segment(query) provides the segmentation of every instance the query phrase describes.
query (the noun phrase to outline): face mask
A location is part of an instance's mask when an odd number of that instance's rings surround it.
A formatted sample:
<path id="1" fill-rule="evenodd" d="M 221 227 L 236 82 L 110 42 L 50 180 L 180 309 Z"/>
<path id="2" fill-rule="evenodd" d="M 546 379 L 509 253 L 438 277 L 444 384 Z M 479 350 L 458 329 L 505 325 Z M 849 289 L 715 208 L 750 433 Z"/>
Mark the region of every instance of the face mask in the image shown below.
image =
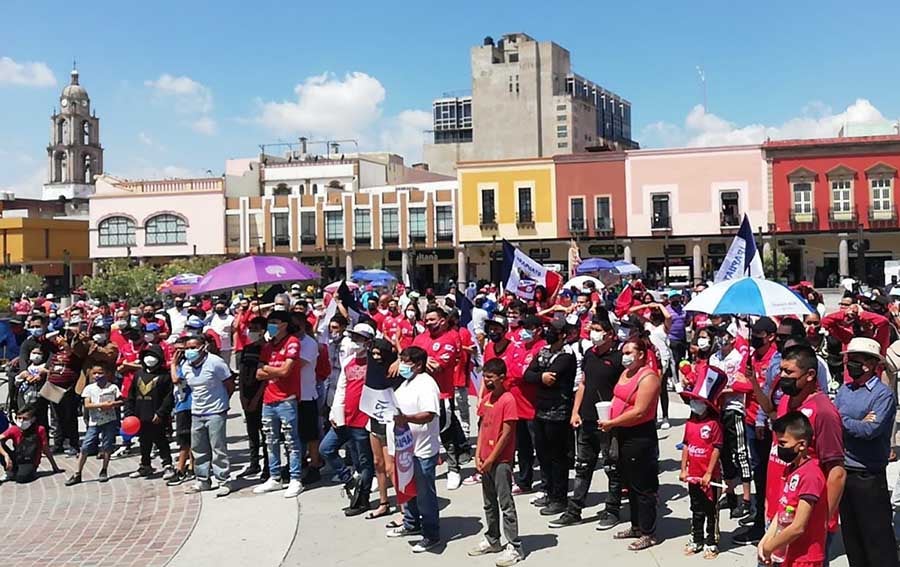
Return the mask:
<path id="1" fill-rule="evenodd" d="M 330 333 L 330 336 L 333 341 L 337 341 L 341 339 L 343 335 L 344 334 L 340 331 L 335 331 Z"/>
<path id="2" fill-rule="evenodd" d="M 156 338 L 156 335 L 152 333 L 147 333 L 143 335 L 143 338 L 145 342 L 150 343 L 154 342 Z"/>
<path id="3" fill-rule="evenodd" d="M 156 367 L 160 361 L 158 357 L 150 355 L 143 357 L 144 365 L 150 368 Z"/>
<path id="4" fill-rule="evenodd" d="M 30 328 L 29 331 L 31 337 L 35 338 L 39 338 L 43 336 L 44 332 L 45 331 L 41 328 Z"/>
<path id="5" fill-rule="evenodd" d="M 782 461 L 787 463 L 791 463 L 798 457 L 799 451 L 794 447 L 787 447 L 777 446 L 776 449 L 778 458 Z"/>
<path id="6" fill-rule="evenodd" d="M 226 308 L 222 307 L 218 308 L 216 308 L 215 311 L 218 314 L 223 314 L 226 312 Z"/>
<path id="7" fill-rule="evenodd" d="M 798 385 L 797 380 L 798 379 L 782 377 L 779 383 L 779 387 L 783 393 L 788 396 L 794 396 L 800 393 L 800 389 Z"/>
<path id="8" fill-rule="evenodd" d="M 635 357 L 632 355 L 623 355 L 622 358 L 622 364 L 625 368 L 629 368 L 635 361 Z"/>
<path id="9" fill-rule="evenodd" d="M 512 316 L 508 317 L 508 323 L 510 327 L 518 327 L 519 325 L 519 320 L 518 316 Z"/>
<path id="10" fill-rule="evenodd" d="M 849 360 L 846 364 L 847 371 L 850 377 L 856 380 L 862 377 L 866 374 L 866 370 L 861 362 Z"/>
<path id="11" fill-rule="evenodd" d="M 248 332 L 248 339 L 253 343 L 260 341 L 263 337 L 263 333 L 258 331 L 250 331 L 252 332 Z"/>
<path id="12" fill-rule="evenodd" d="M 807 326 L 806 331 L 807 336 L 815 336 L 819 334 L 820 332 L 820 326 L 818 325 L 811 326 L 813 325 Z"/>
<path id="13" fill-rule="evenodd" d="M 130 322 L 131 326 L 138 326 L 140 321 L 140 317 L 135 315 L 130 317 Z"/>
<path id="14" fill-rule="evenodd" d="M 710 348 L 710 340 L 709 338 L 701 337 L 702 338 L 698 338 L 697 344 L 698 348 L 702 350 L 706 350 Z"/>
<path id="15" fill-rule="evenodd" d="M 108 339 L 107 335 L 102 333 L 100 333 L 92 336 L 93 341 L 96 343 L 101 344 L 105 344 Z"/>
<path id="16" fill-rule="evenodd" d="M 405 364 L 401 364 L 399 367 L 399 375 L 406 380 L 408 380 L 414 377 L 414 372 L 412 366 Z"/>
<path id="17" fill-rule="evenodd" d="M 413 310 L 408 310 L 406 313 L 406 317 L 409 319 L 415 319 L 416 317 L 416 312 Z"/>
<path id="18" fill-rule="evenodd" d="M 34 353 L 30 355 L 30 361 L 35 364 L 39 364 L 43 361 L 43 356 L 38 352 L 39 353 Z"/>
<path id="19" fill-rule="evenodd" d="M 270 338 L 274 339 L 278 334 L 279 330 L 279 325 L 275 323 L 269 323 L 271 324 L 267 324 L 267 332 Z"/>
<path id="20" fill-rule="evenodd" d="M 576 308 L 576 312 L 580 315 L 581 315 L 587 312 L 587 307 L 583 306 L 579 306 Z"/>
<path id="21" fill-rule="evenodd" d="M 487 333 L 487 337 L 491 342 L 496 343 L 500 342 L 504 336 L 503 332 L 493 331 Z"/>
<path id="22" fill-rule="evenodd" d="M 750 341 L 750 346 L 755 349 L 759 349 L 763 347 L 765 343 L 765 338 L 756 336 L 751 336 Z"/>
<path id="23" fill-rule="evenodd" d="M 704 414 L 707 408 L 706 404 L 702 401 L 697 399 L 692 399 L 689 403 L 691 411 L 695 414 L 699 416 Z"/>
<path id="24" fill-rule="evenodd" d="M 30 428 L 33 424 L 34 423 L 34 419 L 23 419 L 18 421 L 18 427 L 22 430 L 26 430 Z"/>
<path id="25" fill-rule="evenodd" d="M 620 327 L 617 331 L 617 336 L 620 341 L 623 341 L 628 339 L 630 335 L 630 331 L 626 328 L 624 328 Z"/>
<path id="26" fill-rule="evenodd" d="M 189 362 L 193 362 L 199 359 L 201 354 L 200 349 L 194 348 L 192 349 L 186 349 L 184 353 L 185 357 Z"/>
<path id="27" fill-rule="evenodd" d="M 107 378 L 105 374 L 100 374 L 102 375 L 94 376 L 94 380 L 96 384 L 97 383 L 101 385 L 105 384 L 107 380 Z"/>
<path id="28" fill-rule="evenodd" d="M 520 332 L 520 340 L 527 343 L 530 342 L 534 339 L 534 335 L 533 331 L 526 329 L 522 329 Z"/>
<path id="29" fill-rule="evenodd" d="M 287 309 L 288 308 L 284 305 L 280 304 L 276 304 L 273 308 L 273 311 L 286 311 Z"/>
<path id="30" fill-rule="evenodd" d="M 493 382 L 485 382 L 484 384 L 486 389 L 490 391 L 491 391 L 495 390 L 496 384 Z"/>
<path id="31" fill-rule="evenodd" d="M 561 335 L 559 331 L 553 328 L 549 328 L 544 331 L 544 337 L 548 344 L 555 344 L 560 339 Z"/>
<path id="32" fill-rule="evenodd" d="M 428 324 L 426 326 L 431 333 L 435 333 L 439 331 L 440 329 L 440 325 L 439 321 L 434 323 Z"/>

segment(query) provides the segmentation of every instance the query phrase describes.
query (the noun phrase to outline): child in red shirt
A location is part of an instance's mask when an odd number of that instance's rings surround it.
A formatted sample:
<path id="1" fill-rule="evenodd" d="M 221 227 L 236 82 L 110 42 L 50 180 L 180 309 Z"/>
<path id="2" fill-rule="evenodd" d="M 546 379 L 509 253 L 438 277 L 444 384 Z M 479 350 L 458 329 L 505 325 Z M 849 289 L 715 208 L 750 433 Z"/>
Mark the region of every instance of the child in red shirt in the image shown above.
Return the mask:
<path id="1" fill-rule="evenodd" d="M 482 399 L 480 413 L 482 419 L 477 440 L 476 457 L 476 469 L 482 476 L 482 490 L 487 528 L 484 539 L 476 547 L 469 551 L 469 557 L 504 551 L 501 561 L 510 565 L 523 558 L 521 542 L 518 535 L 518 519 L 512 492 L 512 469 L 515 450 L 515 434 L 518 417 L 515 398 L 502 386 L 506 376 L 506 366 L 502 359 L 496 358 L 485 363 L 483 371 L 483 384 L 489 394 Z M 503 530 L 508 541 L 505 551 L 500 542 L 501 513 Z"/>
<path id="2" fill-rule="evenodd" d="M 37 478 L 37 472 L 42 456 L 46 456 L 54 472 L 61 472 L 49 448 L 46 427 L 36 424 L 34 406 L 26 406 L 18 411 L 16 425 L 10 425 L 0 436 L 0 481 L 13 480 L 17 483 L 28 483 Z M 3 442 L 9 439 L 14 447 L 9 448 Z"/>
<path id="3" fill-rule="evenodd" d="M 828 517 L 828 503 L 825 477 L 817 460 L 808 454 L 813 438 L 813 427 L 809 419 L 799 411 L 792 411 L 777 419 L 771 426 L 778 440 L 776 448 L 779 459 L 787 463 L 781 482 L 782 488 L 775 516 L 758 547 L 758 553 L 761 563 L 770 564 L 775 559 L 782 559 L 781 567 L 820 567 L 824 564 Z"/>

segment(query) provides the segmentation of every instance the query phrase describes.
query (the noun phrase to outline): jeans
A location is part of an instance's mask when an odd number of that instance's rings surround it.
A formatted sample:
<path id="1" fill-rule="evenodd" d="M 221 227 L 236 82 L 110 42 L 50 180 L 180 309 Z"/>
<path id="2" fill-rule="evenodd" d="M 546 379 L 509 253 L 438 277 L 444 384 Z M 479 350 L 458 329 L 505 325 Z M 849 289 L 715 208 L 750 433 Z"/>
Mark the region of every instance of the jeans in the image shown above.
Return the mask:
<path id="1" fill-rule="evenodd" d="M 519 419 L 517 423 L 516 440 L 516 457 L 518 465 L 518 469 L 515 479 L 516 485 L 523 489 L 528 490 L 532 488 L 534 472 L 535 440 L 535 435 L 534 420 Z M 539 490 L 543 491 L 548 480 L 542 476 L 540 483 Z"/>
<path id="2" fill-rule="evenodd" d="M 360 484 L 364 490 L 370 490 L 374 474 L 374 461 L 368 431 L 364 428 L 341 426 L 328 431 L 320 446 L 320 453 L 333 471 L 338 475 L 342 482 L 348 482 L 352 476 L 352 472 L 344 463 L 338 454 L 338 449 L 349 441 L 351 445 L 351 453 L 354 449 L 358 456 L 358 470 L 360 474 Z"/>
<path id="3" fill-rule="evenodd" d="M 280 442 L 281 434 L 284 433 L 289 459 L 290 479 L 299 480 L 301 476 L 301 443 L 299 438 L 297 409 L 299 404 L 296 399 L 292 399 L 270 404 L 263 404 L 262 413 L 262 422 L 263 430 L 268 446 L 268 463 L 270 478 L 277 478 L 281 475 Z"/>
<path id="4" fill-rule="evenodd" d="M 455 413 L 455 401 L 451 398 L 448 400 L 441 400 L 440 405 L 440 417 L 441 431 L 440 436 L 441 442 L 446 452 L 448 471 L 453 472 L 460 473 L 461 469 L 461 461 L 460 456 L 469 452 L 470 449 L 468 439 L 462 429 L 460 422 Z M 449 419 L 449 425 L 445 428 L 447 421 Z"/>
<path id="5" fill-rule="evenodd" d="M 595 469 L 599 460 L 606 466 L 611 437 L 609 433 L 602 432 L 595 423 L 583 422 L 581 426 L 576 432 L 577 436 L 575 474 L 573 493 L 568 504 L 568 512 L 580 517 L 589 491 Z M 606 511 L 619 515 L 621 496 L 621 486 L 617 475 L 614 469 L 608 471 L 609 487 L 606 504 Z"/>
<path id="6" fill-rule="evenodd" d="M 518 535 L 518 524 L 516 507 L 511 493 L 512 485 L 512 463 L 497 463 L 491 471 L 482 474 L 482 491 L 485 514 L 486 528 L 485 538 L 492 546 L 500 545 L 501 525 L 501 512 L 503 532 L 507 539 L 508 543 L 521 550 L 521 542 Z"/>
<path id="7" fill-rule="evenodd" d="M 751 462 L 755 493 L 756 511 L 754 526 L 763 526 L 765 522 L 765 495 L 768 458 L 772 443 L 771 432 L 767 430 L 762 438 L 757 438 L 757 432 L 754 426 L 747 426 L 746 430 Z"/>
<path id="8" fill-rule="evenodd" d="M 267 439 L 263 432 L 262 415 L 262 409 L 255 411 L 249 411 L 245 410 L 245 419 L 248 436 L 250 465 L 258 467 L 260 459 L 260 449 L 262 452 L 262 458 L 265 466 L 268 466 L 268 458 Z"/>
<path id="9" fill-rule="evenodd" d="M 403 510 L 404 526 L 408 529 L 416 529 L 421 528 L 424 538 L 437 541 L 440 537 L 439 522 L 439 511 L 435 480 L 438 455 L 427 458 L 414 457 L 414 477 L 417 492 L 416 497 L 406 503 Z"/>
<path id="10" fill-rule="evenodd" d="M 191 444 L 193 455 L 193 465 L 197 480 L 204 483 L 210 483 L 210 468 L 212 469 L 212 473 L 219 482 L 223 483 L 229 481 L 229 457 L 227 451 L 227 442 L 226 431 L 227 411 L 220 414 L 206 415 L 192 415 Z"/>
<path id="11" fill-rule="evenodd" d="M 536 418 L 534 422 L 535 429 L 536 451 L 548 497 L 552 502 L 565 504 L 568 486 L 569 459 L 567 452 L 567 436 L 572 435 L 571 427 L 567 421 L 554 421 Z"/>

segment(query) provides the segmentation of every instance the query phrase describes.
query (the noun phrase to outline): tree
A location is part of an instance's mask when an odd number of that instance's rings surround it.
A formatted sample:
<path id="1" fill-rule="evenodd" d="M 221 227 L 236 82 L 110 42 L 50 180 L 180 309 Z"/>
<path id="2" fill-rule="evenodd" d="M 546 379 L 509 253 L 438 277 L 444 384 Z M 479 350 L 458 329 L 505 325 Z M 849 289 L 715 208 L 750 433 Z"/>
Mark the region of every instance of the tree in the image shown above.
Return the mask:
<path id="1" fill-rule="evenodd" d="M 83 283 L 83 287 L 92 297 L 107 300 L 114 298 L 127 298 L 140 299 L 156 295 L 156 287 L 162 280 L 159 271 L 150 265 L 134 265 L 130 259 L 112 259 L 101 261 L 96 276 L 85 276 Z"/>
<path id="2" fill-rule="evenodd" d="M 30 272 L 21 273 L 19 272 L 5 272 L 0 275 L 0 292 L 3 296 L 19 298 L 23 294 L 28 294 L 39 291 L 43 288 L 43 279 L 40 275 Z"/>
<path id="3" fill-rule="evenodd" d="M 774 249 L 770 249 L 765 253 L 763 255 L 763 264 L 765 273 L 767 277 L 779 281 L 786 276 L 786 274 L 790 266 L 790 259 L 785 253 L 779 253 L 777 257 L 778 268 L 776 276 Z"/>

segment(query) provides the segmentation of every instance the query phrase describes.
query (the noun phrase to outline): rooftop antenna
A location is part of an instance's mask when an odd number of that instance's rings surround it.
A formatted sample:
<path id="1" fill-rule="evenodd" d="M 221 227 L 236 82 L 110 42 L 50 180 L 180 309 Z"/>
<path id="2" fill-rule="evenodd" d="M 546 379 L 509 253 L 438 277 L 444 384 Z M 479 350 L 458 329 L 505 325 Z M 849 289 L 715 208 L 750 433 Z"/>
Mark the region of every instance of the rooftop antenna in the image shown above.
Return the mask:
<path id="1" fill-rule="evenodd" d="M 708 113 L 707 89 L 706 82 L 705 72 L 701 66 L 697 65 L 696 70 L 701 84 L 703 100 L 703 105 L 704 113 Z"/>

